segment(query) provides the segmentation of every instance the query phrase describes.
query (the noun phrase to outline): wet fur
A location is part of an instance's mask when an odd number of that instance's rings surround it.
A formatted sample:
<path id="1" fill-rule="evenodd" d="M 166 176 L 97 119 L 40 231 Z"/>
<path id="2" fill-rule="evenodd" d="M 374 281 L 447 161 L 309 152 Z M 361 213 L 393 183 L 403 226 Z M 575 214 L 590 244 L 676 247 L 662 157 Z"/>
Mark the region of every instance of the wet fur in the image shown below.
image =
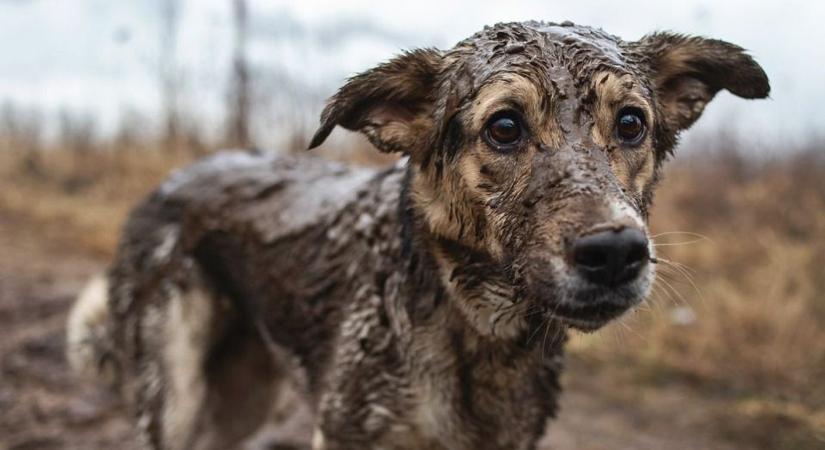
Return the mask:
<path id="1" fill-rule="evenodd" d="M 716 92 L 724 88 L 744 98 L 765 98 L 770 87 L 763 71 L 741 48 L 719 41 L 659 33 L 630 43 L 590 27 L 530 22 L 490 26 L 447 51 L 417 49 L 351 79 L 329 102 L 311 146 L 319 146 L 336 125 L 363 132 L 380 151 L 403 153 L 407 158 L 394 167 L 378 171 L 357 169 L 311 157 L 292 158 L 240 153 L 218 155 L 177 173 L 132 213 L 108 279 L 108 303 L 81 298 L 70 326 L 70 349 L 78 366 L 94 372 L 105 367 L 133 406 L 148 447 L 159 449 L 216 449 L 237 446 L 267 419 L 285 384 L 302 390 L 316 415 L 314 449 L 533 449 L 556 410 L 563 345 L 569 328 L 596 329 L 643 300 L 654 275 L 651 267 L 629 285 L 607 290 L 586 284 L 571 270 L 565 255 L 572 239 L 605 226 L 643 228 L 662 163 L 672 151 L 679 132 L 693 123 Z M 485 122 L 501 108 L 517 109 L 526 124 L 526 137 L 516 150 L 501 153 L 482 139 Z M 646 112 L 649 135 L 632 149 L 617 142 L 613 126 L 618 109 L 629 104 Z"/>

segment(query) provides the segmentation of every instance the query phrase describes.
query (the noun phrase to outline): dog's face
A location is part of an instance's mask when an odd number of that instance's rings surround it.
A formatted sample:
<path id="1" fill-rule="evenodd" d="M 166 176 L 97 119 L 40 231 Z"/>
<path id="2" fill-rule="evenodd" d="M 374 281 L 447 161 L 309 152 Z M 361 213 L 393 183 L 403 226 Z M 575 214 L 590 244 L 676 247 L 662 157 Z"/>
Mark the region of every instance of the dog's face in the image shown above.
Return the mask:
<path id="1" fill-rule="evenodd" d="M 645 221 L 661 165 L 672 150 L 679 132 L 690 126 L 717 92 L 723 88 L 743 98 L 765 98 L 770 90 L 765 72 L 739 47 L 720 41 L 657 33 L 631 43 L 588 27 L 531 22 L 490 26 L 446 52 L 427 50 L 410 52 L 350 80 L 329 102 L 312 146 L 320 144 L 336 124 L 364 132 L 379 150 L 403 152 L 411 158 L 410 196 L 420 220 L 433 237 L 432 243 L 447 285 L 472 324 L 484 334 L 517 335 L 532 316 L 552 317 L 579 329 L 593 330 L 626 311 L 647 296 L 654 276 L 652 248 Z"/>

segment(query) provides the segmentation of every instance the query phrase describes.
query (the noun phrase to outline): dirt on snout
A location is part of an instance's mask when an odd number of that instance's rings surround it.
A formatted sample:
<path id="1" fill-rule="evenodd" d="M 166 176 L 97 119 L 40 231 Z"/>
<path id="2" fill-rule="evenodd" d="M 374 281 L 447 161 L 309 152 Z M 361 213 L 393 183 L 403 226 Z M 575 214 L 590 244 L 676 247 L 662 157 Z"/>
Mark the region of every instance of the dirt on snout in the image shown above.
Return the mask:
<path id="1" fill-rule="evenodd" d="M 44 238 L 41 229 L 21 218 L 0 211 L 0 450 L 71 449 L 109 449 L 128 450 L 141 448 L 129 414 L 114 396 L 95 386 L 77 379 L 68 369 L 64 356 L 66 315 L 75 295 L 91 275 L 104 269 L 106 262 L 60 240 Z M 675 386 L 641 388 L 625 386 L 611 379 L 611 374 L 583 363 L 574 354 L 567 370 L 560 418 L 552 423 L 540 448 L 560 450 L 605 449 L 660 450 L 729 449 L 729 444 L 717 441 L 702 428 L 704 411 L 715 406 L 709 400 L 697 398 L 686 388 Z M 308 420 L 298 420 L 279 431 L 294 436 L 308 436 Z M 258 438 L 255 448 L 282 448 Z M 261 436 L 271 437 L 278 433 L 273 427 Z"/>

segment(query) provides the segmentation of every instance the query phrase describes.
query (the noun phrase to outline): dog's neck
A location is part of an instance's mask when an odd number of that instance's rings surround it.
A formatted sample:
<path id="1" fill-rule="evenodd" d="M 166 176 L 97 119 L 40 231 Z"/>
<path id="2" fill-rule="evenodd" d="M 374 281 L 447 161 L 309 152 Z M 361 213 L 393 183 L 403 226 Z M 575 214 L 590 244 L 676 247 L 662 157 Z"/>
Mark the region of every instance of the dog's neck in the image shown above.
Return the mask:
<path id="1" fill-rule="evenodd" d="M 539 308 L 531 304 L 519 290 L 512 271 L 489 252 L 480 249 L 478 236 L 483 233 L 477 233 L 462 241 L 453 232 L 469 225 L 474 225 L 479 218 L 467 219 L 462 227 L 443 223 L 445 212 L 435 210 L 445 201 L 444 194 L 431 188 L 431 182 L 416 166 L 410 166 L 407 170 L 401 195 L 399 212 L 402 225 L 403 254 L 408 266 L 412 287 L 415 292 L 433 291 L 439 293 L 433 298 L 444 298 L 445 307 L 455 308 L 474 332 L 484 339 L 528 344 L 530 331 L 543 324 L 536 322 L 541 319 Z"/>

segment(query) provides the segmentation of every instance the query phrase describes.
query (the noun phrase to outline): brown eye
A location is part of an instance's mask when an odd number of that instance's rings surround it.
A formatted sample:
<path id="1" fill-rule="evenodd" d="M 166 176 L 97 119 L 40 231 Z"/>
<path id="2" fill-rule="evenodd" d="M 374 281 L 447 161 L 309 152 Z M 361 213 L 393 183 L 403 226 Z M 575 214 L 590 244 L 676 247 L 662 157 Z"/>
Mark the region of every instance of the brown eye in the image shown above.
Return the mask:
<path id="1" fill-rule="evenodd" d="M 616 132 L 619 139 L 624 143 L 630 145 L 636 145 L 641 142 L 645 135 L 646 127 L 643 112 L 638 108 L 628 107 L 622 109 L 617 116 L 616 127 Z"/>
<path id="2" fill-rule="evenodd" d="M 485 136 L 489 143 L 494 146 L 500 148 L 512 146 L 520 141 L 522 134 L 522 128 L 517 116 L 508 114 L 495 116 L 486 127 Z"/>

